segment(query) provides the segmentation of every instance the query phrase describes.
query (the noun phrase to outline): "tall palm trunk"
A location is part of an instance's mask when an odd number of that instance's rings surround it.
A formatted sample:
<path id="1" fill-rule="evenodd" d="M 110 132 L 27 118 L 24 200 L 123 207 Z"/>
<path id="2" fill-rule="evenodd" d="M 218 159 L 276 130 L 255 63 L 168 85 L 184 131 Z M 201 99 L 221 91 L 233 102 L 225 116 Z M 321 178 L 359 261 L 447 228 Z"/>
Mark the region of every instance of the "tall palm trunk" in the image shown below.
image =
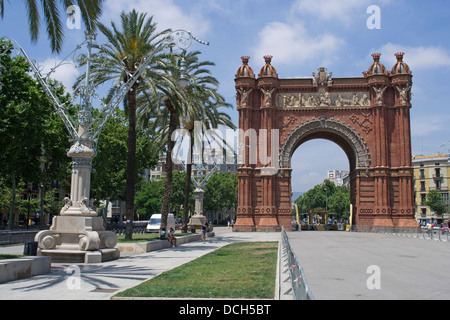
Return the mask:
<path id="1" fill-rule="evenodd" d="M 125 236 L 126 239 L 131 240 L 133 233 L 134 207 L 135 188 L 136 178 L 136 93 L 137 85 L 134 85 L 128 93 L 128 121 L 129 125 L 128 134 L 128 146 L 127 169 L 126 194 L 126 216 L 127 220 Z"/>
<path id="2" fill-rule="evenodd" d="M 170 113 L 169 127 L 168 134 L 168 141 L 167 145 L 168 147 L 166 155 L 166 177 L 164 193 L 163 201 L 161 211 L 162 216 L 161 219 L 161 229 L 166 231 L 167 223 L 167 218 L 169 213 L 170 207 L 170 203 L 172 195 L 173 182 L 173 178 L 172 169 L 173 171 L 172 153 L 175 143 L 171 138 L 173 133 L 176 129 L 178 124 L 178 115 L 169 98 L 165 98 L 165 104 Z"/>
<path id="3" fill-rule="evenodd" d="M 187 223 L 188 225 L 189 209 L 189 205 L 190 193 L 191 185 L 192 163 L 192 155 L 194 143 L 193 130 L 191 130 L 190 133 L 190 147 L 188 155 L 188 159 L 186 167 L 186 171 L 185 192 L 185 197 L 183 207 L 183 221 L 182 230 L 185 234 L 186 233 L 188 228 Z"/>

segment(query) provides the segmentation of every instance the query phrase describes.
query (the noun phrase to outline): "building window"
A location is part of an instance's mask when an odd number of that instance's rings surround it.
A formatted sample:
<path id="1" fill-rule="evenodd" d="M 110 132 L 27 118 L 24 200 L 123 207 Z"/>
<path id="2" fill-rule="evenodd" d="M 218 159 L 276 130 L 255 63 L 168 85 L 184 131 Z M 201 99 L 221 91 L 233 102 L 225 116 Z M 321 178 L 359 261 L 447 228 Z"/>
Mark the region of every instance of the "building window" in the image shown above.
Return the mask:
<path id="1" fill-rule="evenodd" d="M 442 197 L 444 201 L 448 206 L 449 204 L 449 193 L 442 193 Z"/>
<path id="2" fill-rule="evenodd" d="M 420 181 L 420 191 L 426 191 L 425 182 L 426 181 Z"/>
<path id="3" fill-rule="evenodd" d="M 424 218 L 426 217 L 426 208 L 422 208 L 421 211 L 421 217 Z"/>
<path id="4" fill-rule="evenodd" d="M 435 175 L 436 177 L 440 177 L 440 168 L 436 168 L 435 171 Z"/>
<path id="5" fill-rule="evenodd" d="M 441 181 L 437 180 L 436 182 L 435 180 L 436 188 L 436 189 L 440 190 L 441 188 Z"/>
<path id="6" fill-rule="evenodd" d="M 421 194 L 421 205 L 425 205 L 424 204 L 426 201 L 426 194 Z"/>
<path id="7" fill-rule="evenodd" d="M 424 169 L 420 169 L 420 178 L 422 179 L 426 178 L 425 177 Z"/>

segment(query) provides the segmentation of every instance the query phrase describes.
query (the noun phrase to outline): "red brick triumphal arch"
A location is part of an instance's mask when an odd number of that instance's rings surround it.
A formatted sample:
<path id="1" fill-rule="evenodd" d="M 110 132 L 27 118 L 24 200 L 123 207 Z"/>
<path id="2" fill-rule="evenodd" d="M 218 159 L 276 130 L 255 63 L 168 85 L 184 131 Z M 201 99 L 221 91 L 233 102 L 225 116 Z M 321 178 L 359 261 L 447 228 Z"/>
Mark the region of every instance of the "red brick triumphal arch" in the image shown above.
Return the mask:
<path id="1" fill-rule="evenodd" d="M 257 78 L 249 64 L 249 57 L 242 57 L 243 65 L 238 69 L 235 80 L 239 118 L 239 127 L 242 131 L 241 142 L 244 152 L 242 159 L 243 165 L 238 169 L 239 195 L 235 231 L 251 231 L 280 230 L 282 226 L 291 227 L 291 158 L 295 150 L 306 141 L 322 138 L 332 141 L 341 147 L 347 155 L 350 166 L 350 182 L 353 224 L 369 226 L 417 226 L 414 216 L 413 183 L 413 173 L 411 153 L 410 116 L 410 96 L 412 81 L 411 72 L 407 64 L 403 62 L 403 53 L 396 53 L 397 61 L 389 72 L 380 61 L 381 54 L 372 54 L 374 61 L 363 77 L 345 78 L 335 78 L 322 67 L 310 78 L 280 79 L 275 69 L 271 64 L 272 56 L 264 56 L 265 62 Z M 265 153 L 272 161 L 262 161 Z M 255 160 L 255 154 L 264 154 Z"/>

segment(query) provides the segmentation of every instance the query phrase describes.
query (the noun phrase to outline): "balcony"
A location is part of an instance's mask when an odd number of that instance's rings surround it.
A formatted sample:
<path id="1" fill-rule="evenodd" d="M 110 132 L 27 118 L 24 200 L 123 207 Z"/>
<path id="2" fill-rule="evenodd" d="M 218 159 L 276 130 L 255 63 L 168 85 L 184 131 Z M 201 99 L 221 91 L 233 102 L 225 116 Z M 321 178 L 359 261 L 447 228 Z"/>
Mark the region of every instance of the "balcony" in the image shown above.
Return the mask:
<path id="1" fill-rule="evenodd" d="M 433 179 L 436 180 L 442 180 L 443 179 L 443 175 L 441 174 L 433 174 Z"/>
<path id="2" fill-rule="evenodd" d="M 445 191 L 448 191 L 449 190 L 448 186 L 439 186 L 441 187 L 433 186 L 435 187 L 430 187 L 429 190 Z"/>

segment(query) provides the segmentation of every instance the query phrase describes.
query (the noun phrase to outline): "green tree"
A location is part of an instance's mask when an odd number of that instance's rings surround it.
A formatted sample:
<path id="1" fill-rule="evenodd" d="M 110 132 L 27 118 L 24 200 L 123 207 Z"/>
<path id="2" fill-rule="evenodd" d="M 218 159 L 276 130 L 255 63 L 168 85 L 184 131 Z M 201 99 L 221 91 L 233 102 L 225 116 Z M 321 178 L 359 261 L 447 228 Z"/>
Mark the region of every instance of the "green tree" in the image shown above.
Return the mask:
<path id="1" fill-rule="evenodd" d="M 59 201 L 59 197 L 56 197 L 56 191 L 58 190 L 49 190 L 45 195 L 44 200 L 45 212 L 51 216 L 59 215 L 61 209 L 64 205 L 64 200 Z"/>
<path id="2" fill-rule="evenodd" d="M 329 212 L 336 213 L 340 218 L 348 219 L 350 215 L 350 191 L 348 187 L 337 186 L 335 191 L 328 199 L 328 208 Z"/>
<path id="3" fill-rule="evenodd" d="M 183 112 L 174 109 L 171 113 L 166 107 L 158 113 L 148 107 L 156 104 L 151 102 L 147 104 L 141 102 L 141 107 L 139 110 L 139 118 L 141 125 L 145 127 L 148 120 L 154 118 L 156 126 L 159 126 L 159 140 L 168 144 L 169 131 L 170 123 L 169 119 L 175 119 L 174 112 L 181 121 L 181 127 L 189 133 L 189 148 L 187 157 L 183 209 L 183 229 L 186 233 L 187 229 L 190 199 L 192 198 L 191 190 L 192 156 L 194 144 L 194 138 L 200 139 L 203 137 L 194 137 L 194 122 L 201 123 L 201 131 L 205 132 L 210 129 L 216 129 L 221 125 L 234 129 L 235 127 L 229 115 L 219 110 L 222 106 L 230 109 L 231 105 L 226 103 L 224 98 L 217 91 L 219 83 L 217 79 L 212 76 L 212 72 L 207 67 L 215 65 L 212 61 L 199 61 L 200 51 L 193 51 L 183 55 L 184 63 L 186 70 L 186 75 L 189 80 L 187 87 L 183 89 L 184 95 L 177 102 L 181 101 L 183 107 L 177 107 Z M 175 77 L 179 77 L 179 57 L 173 55 L 171 67 L 167 68 Z M 162 101 L 162 97 L 158 97 L 146 95 L 141 97 L 149 101 L 152 99 Z M 218 142 L 224 145 L 223 141 Z M 167 185 L 171 182 L 167 180 Z"/>
<path id="4" fill-rule="evenodd" d="M 98 25 L 99 30 L 106 37 L 107 42 L 101 45 L 95 45 L 94 48 L 98 50 L 91 63 L 91 71 L 94 85 L 100 85 L 115 80 L 121 82 L 127 82 L 136 71 L 139 65 L 146 58 L 153 60 L 147 62 L 149 66 L 129 91 L 125 100 L 125 108 L 127 112 L 128 126 L 128 142 L 126 196 L 126 214 L 130 222 L 127 226 L 125 238 L 132 239 L 132 224 L 134 212 L 134 203 L 136 179 L 136 110 L 137 106 L 136 102 L 139 86 L 145 82 L 145 87 L 155 91 L 163 85 L 164 79 L 159 71 L 158 67 L 165 56 L 163 52 L 165 47 L 161 44 L 165 38 L 161 37 L 169 31 L 156 32 L 156 23 L 153 23 L 153 16 L 146 20 L 146 14 L 141 14 L 134 10 L 129 13 L 121 12 L 121 30 L 118 29 L 114 22 L 111 23 L 111 29 L 100 23 Z M 118 88 L 114 83 L 109 91 L 109 99 L 117 92 Z M 88 61 L 84 55 L 80 60 L 82 65 Z M 78 80 L 80 81 L 85 77 L 83 76 Z"/>
<path id="5" fill-rule="evenodd" d="M 11 51 L 13 47 L 11 41 L 0 41 L 0 45 L 2 52 L 6 47 L 8 52 L 0 57 L 3 70 L 2 78 L 3 88 L 0 94 L 0 177 L 11 182 L 12 198 L 10 209 L 9 227 L 12 228 L 13 217 L 16 197 L 16 188 L 20 182 L 44 184 L 47 188 L 51 179 L 56 178 L 62 179 L 69 162 L 64 150 L 69 146 L 68 134 L 64 129 L 63 123 L 55 112 L 52 104 L 44 93 L 41 87 L 29 74 L 30 69 L 28 64 L 22 56 L 11 57 Z M 63 87 L 53 80 L 50 84 L 62 102 L 70 101 L 70 96 L 65 95 Z"/>
<path id="6" fill-rule="evenodd" d="M 51 214 L 45 210 L 45 196 L 48 191 L 53 196 L 52 183 L 55 180 L 61 182 L 63 190 L 70 190 L 70 167 L 71 161 L 67 154 L 67 149 L 69 145 L 69 135 L 66 128 L 59 115 L 53 112 L 49 112 L 45 121 L 41 123 L 42 151 L 40 158 L 39 184 L 41 200 L 40 198 L 41 226 L 47 221 L 47 214 Z M 66 104 L 66 109 L 71 116 L 76 115 L 76 108 L 70 104 L 71 96 L 65 92 L 64 86 L 58 82 L 50 80 L 49 84 L 61 103 Z M 46 103 L 51 109 L 51 101 L 43 94 L 44 90 L 39 83 L 39 89 L 45 98 Z"/>
<path id="7" fill-rule="evenodd" d="M 113 113 L 103 129 L 97 145 L 98 154 L 93 160 L 93 171 L 91 183 L 91 196 L 97 200 L 106 200 L 107 202 L 115 200 L 125 200 L 127 170 L 127 136 L 128 132 L 127 121 L 124 111 L 117 108 Z M 152 142 L 149 136 L 138 130 L 137 137 L 137 141 L 136 162 L 137 160 L 136 181 L 143 178 L 138 175 L 146 169 L 153 168 L 157 163 L 157 153 L 153 148 Z M 98 109 L 93 111 L 94 116 L 99 113 Z"/>
<path id="8" fill-rule="evenodd" d="M 47 34 L 51 44 L 51 48 L 53 52 L 60 52 L 64 38 L 64 33 L 63 31 L 65 27 L 61 20 L 60 13 L 61 5 L 64 13 L 71 5 L 79 5 L 81 16 L 88 32 L 95 30 L 96 24 L 102 12 L 102 8 L 104 0 L 59 0 L 60 4 L 59 7 L 56 0 L 47 0 L 45 1 L 41 1 L 41 9 L 44 15 Z M 28 13 L 28 21 L 29 29 L 32 41 L 36 43 L 39 36 L 41 24 L 41 14 L 39 8 L 38 0 L 29 0 L 24 1 L 27 13 Z M 0 0 L 0 15 L 3 20 L 5 10 L 5 0 Z"/>
<path id="9" fill-rule="evenodd" d="M 448 209 L 447 205 L 446 205 L 441 193 L 437 190 L 430 190 L 428 194 L 427 193 L 427 198 L 425 202 L 425 205 L 430 207 L 430 208 L 437 216 L 444 214 Z"/>
<path id="10" fill-rule="evenodd" d="M 135 203 L 138 214 L 145 219 L 149 219 L 152 214 L 160 213 L 162 202 L 162 196 L 165 185 L 165 178 L 144 183 L 142 188 L 137 193 Z M 171 203 L 171 211 L 176 212 L 179 207 L 183 204 L 184 198 L 184 183 L 186 176 L 186 172 L 182 171 L 173 171 L 173 189 Z M 192 197 L 190 201 L 194 201 Z"/>
<path id="11" fill-rule="evenodd" d="M 329 180 L 325 180 L 323 184 L 320 184 L 309 190 L 294 201 L 296 203 L 300 212 L 305 213 L 317 208 L 321 208 L 326 209 L 330 212 L 336 213 L 339 217 L 348 218 L 350 213 L 350 192 L 349 188 L 341 186 L 337 186 Z"/>
<path id="12" fill-rule="evenodd" d="M 116 109 L 110 118 L 103 129 L 98 141 L 97 148 L 97 154 L 92 163 L 93 170 L 91 180 L 91 197 L 97 200 L 106 200 L 107 202 L 115 200 L 124 200 L 125 187 L 126 183 L 127 141 L 127 134 L 128 130 L 126 120 L 123 111 Z M 93 114 L 98 113 L 94 111 Z"/>
<path id="13" fill-rule="evenodd" d="M 238 193 L 238 183 L 237 174 L 233 173 L 217 172 L 212 175 L 210 179 L 206 184 L 205 188 L 204 205 L 204 211 L 214 215 L 221 212 L 226 208 L 237 207 Z"/>
<path id="14" fill-rule="evenodd" d="M 173 172 L 173 186 L 171 202 L 171 207 L 172 211 L 178 213 L 178 211 L 184 204 L 186 200 L 192 203 L 193 199 L 192 193 L 188 193 L 187 200 L 185 196 L 185 182 L 187 178 L 186 171 L 177 171 L 177 170 Z M 185 211 L 184 206 L 183 208 L 183 214 Z M 192 191 L 192 187 L 191 189 L 190 191 Z"/>
<path id="15" fill-rule="evenodd" d="M 335 192 L 336 186 L 330 180 L 325 180 L 323 184 L 316 185 L 311 189 L 306 192 L 300 197 L 296 201 L 300 211 L 303 212 L 308 212 L 313 209 L 317 208 L 321 208 L 326 209 L 328 197 L 330 197 Z"/>
<path id="16" fill-rule="evenodd" d="M 162 202 L 162 195 L 164 188 L 164 180 L 153 180 L 155 181 L 146 182 L 141 190 L 136 193 L 135 201 L 137 212 L 143 219 L 149 219 L 152 214 L 160 213 L 161 206 Z"/>

